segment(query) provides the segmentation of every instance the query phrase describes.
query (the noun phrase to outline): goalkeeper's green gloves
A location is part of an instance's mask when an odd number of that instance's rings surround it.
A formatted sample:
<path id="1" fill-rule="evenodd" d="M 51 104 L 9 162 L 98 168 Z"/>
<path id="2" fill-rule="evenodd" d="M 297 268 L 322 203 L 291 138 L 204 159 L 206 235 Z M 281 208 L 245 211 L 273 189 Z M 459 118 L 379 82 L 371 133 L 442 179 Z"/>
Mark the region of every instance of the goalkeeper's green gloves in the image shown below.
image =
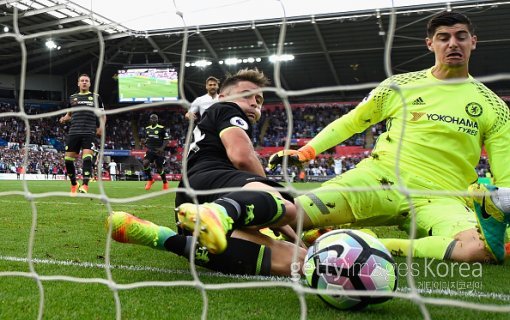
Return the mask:
<path id="1" fill-rule="evenodd" d="M 315 158 L 316 153 L 313 147 L 309 145 L 306 145 L 297 150 L 288 149 L 280 151 L 270 156 L 268 163 L 268 166 L 271 170 L 277 167 L 278 164 L 282 164 L 284 157 L 288 157 L 288 165 L 290 166 L 294 165 L 298 166 L 302 166 L 302 163 L 309 161 Z"/>

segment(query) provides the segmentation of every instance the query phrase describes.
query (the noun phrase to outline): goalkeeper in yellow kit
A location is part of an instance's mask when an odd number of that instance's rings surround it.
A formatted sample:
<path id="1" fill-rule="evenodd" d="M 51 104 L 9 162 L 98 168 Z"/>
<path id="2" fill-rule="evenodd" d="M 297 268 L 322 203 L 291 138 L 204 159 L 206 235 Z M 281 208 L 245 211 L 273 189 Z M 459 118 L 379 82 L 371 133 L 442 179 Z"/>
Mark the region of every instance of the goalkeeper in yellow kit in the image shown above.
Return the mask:
<path id="1" fill-rule="evenodd" d="M 305 213 L 303 229 L 351 223 L 362 226 L 379 225 L 398 225 L 406 231 L 410 231 L 411 216 L 415 215 L 417 235 L 412 251 L 412 256 L 472 262 L 504 262 L 504 233 L 510 218 L 510 166 L 507 162 L 510 154 L 510 113 L 506 104 L 487 87 L 470 76 L 468 70 L 469 58 L 477 43 L 472 24 L 465 15 L 454 12 L 443 12 L 433 17 L 428 23 L 426 45 L 435 54 L 435 65 L 430 69 L 392 76 L 381 83 L 353 110 L 330 124 L 306 145 L 298 150 L 284 150 L 270 157 L 270 167 L 282 162 L 287 155 L 289 163 L 303 162 L 314 159 L 316 155 L 335 146 L 372 125 L 385 120 L 387 131 L 379 137 L 370 157 L 364 160 L 355 168 L 323 184 L 321 188 L 297 198 L 295 202 L 302 207 Z M 475 169 L 484 145 L 487 151 L 496 187 L 473 184 L 478 180 Z M 394 254 L 406 255 L 409 251 L 410 239 L 381 239 Z M 469 186 L 470 196 L 466 192 Z M 347 188 L 359 188 L 354 191 Z"/>

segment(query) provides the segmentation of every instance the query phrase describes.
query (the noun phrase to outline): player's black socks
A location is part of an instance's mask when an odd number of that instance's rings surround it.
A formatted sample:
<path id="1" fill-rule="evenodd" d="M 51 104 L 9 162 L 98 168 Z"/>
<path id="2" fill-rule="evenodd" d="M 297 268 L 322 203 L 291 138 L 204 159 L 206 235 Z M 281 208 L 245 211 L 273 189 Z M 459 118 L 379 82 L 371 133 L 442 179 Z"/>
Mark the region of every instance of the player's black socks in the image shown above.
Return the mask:
<path id="1" fill-rule="evenodd" d="M 66 157 L 65 160 L 66 173 L 70 180 L 72 185 L 76 185 L 76 175 L 74 161 L 75 159 L 70 157 Z"/>
<path id="2" fill-rule="evenodd" d="M 82 159 L 83 163 L 83 183 L 84 185 L 88 185 L 89 180 L 90 180 L 92 168 L 92 155 L 86 154 L 88 155 L 84 155 Z"/>
<path id="3" fill-rule="evenodd" d="M 227 248 L 223 253 L 215 255 L 210 253 L 205 249 L 203 249 L 198 245 L 195 250 L 195 263 L 208 269 L 228 274 L 255 275 L 270 275 L 271 265 L 271 249 L 267 247 L 241 239 L 233 238 L 227 238 L 228 243 Z M 167 250 L 189 259 L 191 247 L 192 236 L 175 235 L 167 239 L 164 245 Z"/>
<path id="4" fill-rule="evenodd" d="M 152 180 L 152 175 L 151 168 L 150 166 L 146 168 L 143 168 L 143 170 L 146 176 L 146 179 L 147 181 Z"/>
<path id="5" fill-rule="evenodd" d="M 167 250 L 172 252 L 178 255 L 186 257 L 186 253 L 189 257 L 189 251 L 188 249 L 188 254 L 185 249 L 187 245 L 188 240 L 188 236 L 180 235 L 181 234 L 177 234 L 175 235 L 170 237 L 165 241 L 164 245 L 166 249 Z"/>
<path id="6" fill-rule="evenodd" d="M 160 174 L 161 178 L 163 183 L 167 183 L 166 174 L 164 170 L 162 170 Z"/>
<path id="7" fill-rule="evenodd" d="M 234 229 L 241 226 L 262 226 L 272 224 L 282 218 L 285 213 L 286 208 L 283 200 L 268 192 L 264 191 L 236 191 L 228 194 L 214 201 L 213 203 L 220 205 L 226 209 L 227 213 L 234 221 Z"/>

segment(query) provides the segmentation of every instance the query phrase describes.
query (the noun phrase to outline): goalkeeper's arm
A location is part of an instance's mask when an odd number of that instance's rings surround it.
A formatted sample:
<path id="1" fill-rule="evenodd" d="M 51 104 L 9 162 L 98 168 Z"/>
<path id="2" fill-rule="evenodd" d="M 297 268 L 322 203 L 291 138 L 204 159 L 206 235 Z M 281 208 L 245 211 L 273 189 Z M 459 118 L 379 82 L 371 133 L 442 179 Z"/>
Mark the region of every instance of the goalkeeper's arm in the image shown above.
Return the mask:
<path id="1" fill-rule="evenodd" d="M 317 155 L 349 138 L 355 133 L 359 133 L 366 129 L 370 125 L 379 121 L 381 116 L 379 113 L 377 118 L 373 111 L 373 103 L 370 99 L 360 104 L 353 110 L 347 114 L 335 120 L 318 133 L 318 135 L 311 140 L 304 146 L 297 150 L 283 150 L 271 156 L 269 160 L 269 168 L 272 169 L 282 162 L 284 157 L 288 157 L 288 165 L 301 165 L 301 163 L 314 159 Z M 372 119 L 372 121 L 368 121 L 365 119 Z"/>

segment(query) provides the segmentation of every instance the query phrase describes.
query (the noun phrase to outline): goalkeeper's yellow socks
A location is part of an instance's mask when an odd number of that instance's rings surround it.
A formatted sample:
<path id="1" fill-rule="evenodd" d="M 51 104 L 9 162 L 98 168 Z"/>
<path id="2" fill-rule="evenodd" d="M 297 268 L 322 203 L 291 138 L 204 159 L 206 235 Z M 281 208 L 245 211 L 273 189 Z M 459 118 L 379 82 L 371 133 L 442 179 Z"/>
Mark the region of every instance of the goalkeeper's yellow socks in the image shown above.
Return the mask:
<path id="1" fill-rule="evenodd" d="M 455 246 L 456 240 L 450 238 L 438 236 L 430 236 L 414 240 L 412 251 L 412 256 L 416 258 L 432 258 L 442 260 L 450 259 L 452 251 Z M 391 253 L 393 256 L 407 256 L 411 245 L 411 239 L 396 239 L 392 238 L 388 239 L 384 239 L 379 239 Z"/>

